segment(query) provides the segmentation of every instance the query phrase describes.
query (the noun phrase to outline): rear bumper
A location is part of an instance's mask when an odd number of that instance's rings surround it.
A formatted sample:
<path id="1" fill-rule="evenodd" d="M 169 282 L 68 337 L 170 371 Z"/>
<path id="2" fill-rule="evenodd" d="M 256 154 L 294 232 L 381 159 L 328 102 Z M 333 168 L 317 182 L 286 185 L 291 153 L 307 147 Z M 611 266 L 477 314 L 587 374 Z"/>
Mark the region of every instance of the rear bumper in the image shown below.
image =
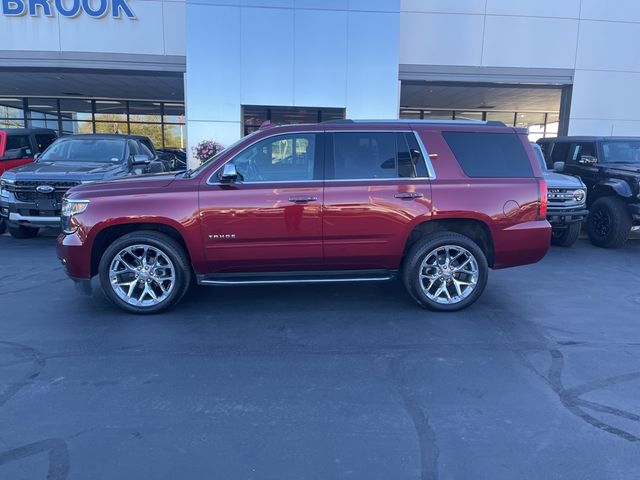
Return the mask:
<path id="1" fill-rule="evenodd" d="M 560 209 L 549 209 L 547 212 L 547 219 L 552 226 L 553 227 L 562 227 L 572 223 L 581 222 L 585 220 L 589 212 L 585 209 L 572 210 Z"/>
<path id="2" fill-rule="evenodd" d="M 89 281 L 91 277 L 91 248 L 75 234 L 60 234 L 57 238 L 56 253 L 58 258 L 61 262 L 65 269 L 66 274 L 73 280 L 77 282 Z"/>
<path id="3" fill-rule="evenodd" d="M 504 229 L 494 233 L 494 247 L 495 255 L 493 268 L 498 269 L 511 267 L 535 263 L 542 259 L 549 250 L 550 246 L 552 228 L 548 221 L 544 220 L 521 223 Z"/>

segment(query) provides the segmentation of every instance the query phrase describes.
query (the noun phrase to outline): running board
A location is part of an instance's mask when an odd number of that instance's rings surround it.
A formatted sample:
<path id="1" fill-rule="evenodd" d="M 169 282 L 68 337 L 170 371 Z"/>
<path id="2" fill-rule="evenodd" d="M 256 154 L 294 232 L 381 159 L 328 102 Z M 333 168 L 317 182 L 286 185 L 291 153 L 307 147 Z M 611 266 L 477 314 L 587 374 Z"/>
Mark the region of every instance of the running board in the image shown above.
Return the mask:
<path id="1" fill-rule="evenodd" d="M 360 282 L 375 281 L 387 281 L 392 280 L 397 276 L 397 271 L 391 270 L 356 270 L 354 271 L 324 271 L 302 272 L 271 272 L 249 273 L 239 273 L 208 275 L 201 275 L 197 276 L 198 284 L 214 286 L 248 285 L 291 284 L 320 283 Z"/>

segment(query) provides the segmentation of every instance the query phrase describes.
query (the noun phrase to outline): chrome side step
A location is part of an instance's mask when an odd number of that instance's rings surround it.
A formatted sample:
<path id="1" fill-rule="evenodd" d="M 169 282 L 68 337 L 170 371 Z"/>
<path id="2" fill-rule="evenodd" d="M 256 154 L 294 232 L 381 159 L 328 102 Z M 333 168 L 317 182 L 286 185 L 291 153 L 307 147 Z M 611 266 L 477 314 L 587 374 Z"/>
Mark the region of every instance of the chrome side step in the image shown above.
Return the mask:
<path id="1" fill-rule="evenodd" d="M 388 270 L 363 270 L 359 271 L 327 272 L 284 272 L 266 273 L 202 275 L 197 277 L 198 284 L 202 285 L 217 286 L 261 285 L 280 284 L 306 284 L 356 282 L 380 282 L 393 280 L 396 276 L 397 272 Z"/>

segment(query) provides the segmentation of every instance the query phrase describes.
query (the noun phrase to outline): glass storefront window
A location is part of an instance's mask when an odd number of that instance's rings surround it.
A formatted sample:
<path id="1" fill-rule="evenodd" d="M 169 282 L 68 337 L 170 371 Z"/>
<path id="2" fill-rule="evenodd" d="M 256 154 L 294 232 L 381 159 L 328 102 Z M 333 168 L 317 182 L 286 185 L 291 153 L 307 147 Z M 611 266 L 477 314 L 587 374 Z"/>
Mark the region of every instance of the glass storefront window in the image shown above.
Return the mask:
<path id="1" fill-rule="evenodd" d="M 558 136 L 559 124 L 559 113 L 548 113 L 547 116 L 546 127 L 546 131 L 545 136 L 550 137 Z"/>
<path id="2" fill-rule="evenodd" d="M 325 121 L 336 120 L 345 118 L 345 110 L 340 108 L 297 107 L 265 106 L 243 106 L 243 118 L 244 134 L 247 135 L 258 129 L 266 121 L 270 121 L 275 124 L 284 124 L 313 123 Z"/>
<path id="3" fill-rule="evenodd" d="M 456 111 L 455 114 L 455 119 L 458 120 L 465 120 L 482 121 L 483 119 L 483 112 L 479 111 Z"/>
<path id="4" fill-rule="evenodd" d="M 400 119 L 421 119 L 421 111 L 419 110 L 405 109 L 401 109 L 400 112 Z"/>
<path id="5" fill-rule="evenodd" d="M 129 102 L 129 121 L 133 123 L 134 122 L 161 123 L 162 119 L 161 114 L 162 116 L 161 104 L 157 102 Z"/>
<path id="6" fill-rule="evenodd" d="M 95 133 L 110 134 L 129 134 L 128 125 L 126 122 L 110 121 L 112 122 L 95 122 Z"/>
<path id="7" fill-rule="evenodd" d="M 185 148 L 186 144 L 186 127 L 183 125 L 174 125 L 164 124 L 164 144 L 166 148 Z"/>
<path id="8" fill-rule="evenodd" d="M 514 118 L 515 112 L 504 112 L 488 111 L 486 114 L 486 121 L 499 121 L 503 123 L 507 126 L 514 126 Z"/>
<path id="9" fill-rule="evenodd" d="M 23 98 L 0 98 L 0 119 L 11 119 L 22 120 L 24 119 L 23 102 Z"/>
<path id="10" fill-rule="evenodd" d="M 95 100 L 95 121 L 114 122 L 127 122 L 127 105 L 125 101 L 107 100 Z"/>
<path id="11" fill-rule="evenodd" d="M 453 120 L 453 111 L 447 110 L 424 110 L 424 119 L 433 120 Z"/>
<path id="12" fill-rule="evenodd" d="M 24 120 L 19 119 L 15 118 L 0 118 L 0 128 L 24 128 Z"/>
<path id="13" fill-rule="evenodd" d="M 162 137 L 162 125 L 159 123 L 155 124 L 149 123 L 144 124 L 142 123 L 130 123 L 130 134 L 146 136 L 146 137 L 150 138 L 156 148 L 160 148 L 163 144 Z"/>

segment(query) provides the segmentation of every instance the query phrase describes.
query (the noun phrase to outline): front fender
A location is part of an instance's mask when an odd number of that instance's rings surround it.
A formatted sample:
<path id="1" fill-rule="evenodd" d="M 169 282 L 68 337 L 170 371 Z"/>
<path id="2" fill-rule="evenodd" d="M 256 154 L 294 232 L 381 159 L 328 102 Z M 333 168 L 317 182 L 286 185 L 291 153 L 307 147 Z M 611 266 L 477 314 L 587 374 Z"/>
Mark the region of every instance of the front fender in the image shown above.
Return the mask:
<path id="1" fill-rule="evenodd" d="M 609 178 L 601 181 L 594 185 L 593 190 L 593 195 L 594 199 L 599 197 L 603 194 L 615 193 L 615 194 L 624 198 L 631 198 L 633 195 L 633 191 L 627 181 L 621 179 Z"/>

